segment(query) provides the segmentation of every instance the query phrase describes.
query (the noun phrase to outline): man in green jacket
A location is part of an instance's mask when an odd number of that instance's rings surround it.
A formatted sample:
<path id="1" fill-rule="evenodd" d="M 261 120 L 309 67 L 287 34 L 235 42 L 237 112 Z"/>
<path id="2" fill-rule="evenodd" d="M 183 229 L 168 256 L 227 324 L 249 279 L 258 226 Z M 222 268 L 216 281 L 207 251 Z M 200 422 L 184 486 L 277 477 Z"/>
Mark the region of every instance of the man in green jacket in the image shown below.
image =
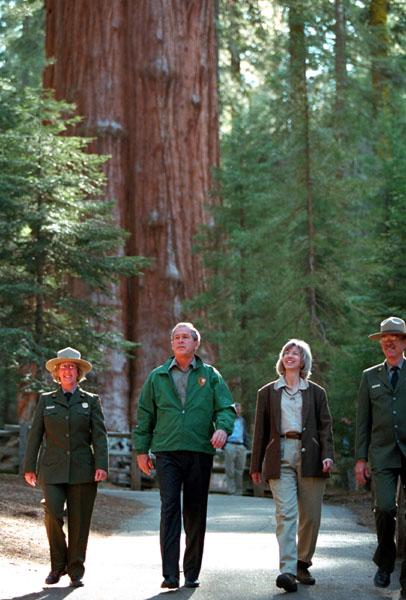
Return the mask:
<path id="1" fill-rule="evenodd" d="M 220 373 L 213 367 L 205 363 L 195 354 L 200 344 L 200 334 L 191 323 L 178 323 L 172 331 L 171 342 L 174 356 L 150 373 L 142 389 L 138 407 L 138 422 L 135 432 L 135 448 L 138 453 L 138 466 L 144 473 L 149 474 L 154 467 L 149 451 L 155 455 L 157 475 L 161 497 L 161 515 L 160 540 L 164 581 L 160 587 L 172 589 L 179 588 L 179 571 L 181 520 L 181 490 L 183 485 L 183 522 L 186 540 L 183 568 L 186 587 L 198 587 L 205 535 L 208 496 L 213 456 L 218 448 L 223 446 L 234 425 L 235 409 L 229 390 Z"/>
<path id="2" fill-rule="evenodd" d="M 390 575 L 394 569 L 396 554 L 396 548 L 394 540 L 396 517 L 396 497 L 398 478 L 401 477 L 402 483 L 406 485 L 406 369 L 404 355 L 406 344 L 406 324 L 401 318 L 390 317 L 381 322 L 380 331 L 369 336 L 373 340 L 380 341 L 382 350 L 386 358 L 384 362 L 364 371 L 359 389 L 355 451 L 357 479 L 363 486 L 371 473 L 375 491 L 374 509 L 378 544 L 373 559 L 378 567 L 373 583 L 378 587 L 387 587 L 390 582 Z M 400 577 L 401 591 L 401 598 L 406 598 L 406 558 L 402 564 Z"/>

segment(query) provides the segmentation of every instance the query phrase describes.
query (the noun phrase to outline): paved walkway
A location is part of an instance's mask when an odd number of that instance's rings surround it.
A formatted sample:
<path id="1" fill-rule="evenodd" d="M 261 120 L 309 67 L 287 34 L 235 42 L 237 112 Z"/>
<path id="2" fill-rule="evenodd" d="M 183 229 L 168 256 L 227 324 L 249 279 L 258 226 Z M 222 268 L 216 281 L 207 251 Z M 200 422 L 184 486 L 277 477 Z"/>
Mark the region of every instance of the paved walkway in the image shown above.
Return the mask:
<path id="1" fill-rule="evenodd" d="M 160 590 L 162 580 L 158 537 L 159 521 L 159 496 L 157 492 L 140 492 L 104 490 L 100 493 L 118 494 L 123 497 L 134 498 L 146 504 L 146 509 L 132 520 L 122 532 L 108 538 L 90 538 L 85 578 L 85 587 L 77 589 L 67 587 L 69 580 L 66 576 L 55 586 L 49 587 L 42 584 L 47 571 L 44 566 L 30 563 L 27 567 L 0 559 L 0 600 L 7 600 L 128 600 L 215 600 L 260 600 L 282 598 L 287 594 L 275 587 L 278 561 L 278 551 L 275 537 L 274 504 L 270 498 L 237 497 L 222 495 L 210 495 L 206 541 L 202 572 L 200 577 L 201 587 L 197 589 Z M 398 568 L 388 589 L 374 588 L 372 579 L 375 569 L 371 559 L 375 544 L 375 535 L 356 523 L 356 519 L 348 509 L 335 506 L 324 506 L 320 535 L 312 572 L 318 581 L 315 586 L 299 585 L 298 593 L 287 597 L 312 600 L 398 599 Z"/>

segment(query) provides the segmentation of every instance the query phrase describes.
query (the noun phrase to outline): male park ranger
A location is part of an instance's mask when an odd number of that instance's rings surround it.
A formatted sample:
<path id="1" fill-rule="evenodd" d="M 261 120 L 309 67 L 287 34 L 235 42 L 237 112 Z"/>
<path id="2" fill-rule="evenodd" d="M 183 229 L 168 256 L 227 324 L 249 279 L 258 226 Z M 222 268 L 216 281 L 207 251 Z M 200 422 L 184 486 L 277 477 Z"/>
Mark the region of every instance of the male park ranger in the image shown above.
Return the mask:
<path id="1" fill-rule="evenodd" d="M 50 547 L 51 571 L 45 580 L 46 584 L 55 584 L 66 572 L 70 576 L 72 588 L 83 586 L 82 579 L 90 524 L 98 483 L 107 477 L 108 461 L 107 435 L 99 396 L 84 391 L 78 384 L 92 368 L 90 363 L 82 359 L 79 351 L 69 347 L 58 352 L 57 357 L 48 361 L 45 366 L 52 374 L 55 381 L 60 384 L 57 390 L 40 395 L 28 440 L 24 468 L 25 479 L 32 486 L 36 486 L 38 465 L 39 469 L 38 480 L 42 486 L 44 494 L 45 524 Z M 69 542 L 67 546 L 63 527 L 63 518 L 67 513 Z M 38 464 L 39 450 L 44 439 L 45 449 L 39 466 Z"/>
<path id="2" fill-rule="evenodd" d="M 138 453 L 138 465 L 147 475 L 154 466 L 148 450 L 153 452 L 156 458 L 157 477 L 161 496 L 161 516 L 160 535 L 163 575 L 162 588 L 174 589 L 179 587 L 179 567 L 181 524 L 181 491 L 183 487 L 183 520 L 186 537 L 186 546 L 183 562 L 183 568 L 186 587 L 199 587 L 198 578 L 202 560 L 205 532 L 208 495 L 213 457 L 217 449 L 222 447 L 233 430 L 235 410 L 229 390 L 220 373 L 213 367 L 204 363 L 195 353 L 200 345 L 200 334 L 191 323 L 177 323 L 172 332 L 172 348 L 175 355 L 150 373 L 143 387 L 138 408 L 138 424 L 135 431 L 135 448 Z"/>
<path id="3" fill-rule="evenodd" d="M 374 578 L 374 584 L 379 587 L 387 587 L 390 582 L 390 575 L 394 569 L 396 554 L 396 548 L 394 540 L 396 512 L 396 493 L 399 475 L 404 486 L 406 482 L 406 368 L 404 356 L 406 345 L 406 324 L 401 318 L 390 317 L 381 322 L 380 331 L 369 336 L 373 340 L 379 341 L 386 360 L 379 364 L 364 371 L 359 389 L 356 436 L 356 475 L 359 482 L 364 485 L 371 472 L 375 490 L 375 498 L 374 509 L 378 544 L 373 559 L 378 568 Z M 406 558 L 403 558 L 400 576 L 401 598 L 406 598 Z"/>

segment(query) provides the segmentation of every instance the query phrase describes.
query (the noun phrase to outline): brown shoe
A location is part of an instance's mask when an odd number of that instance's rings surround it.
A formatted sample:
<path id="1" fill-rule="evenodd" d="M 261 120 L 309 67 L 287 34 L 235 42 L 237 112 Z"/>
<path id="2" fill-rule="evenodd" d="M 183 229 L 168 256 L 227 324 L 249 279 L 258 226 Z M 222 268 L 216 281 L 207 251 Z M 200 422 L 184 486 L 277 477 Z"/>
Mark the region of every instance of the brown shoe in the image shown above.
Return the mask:
<path id="1" fill-rule="evenodd" d="M 299 582 L 306 585 L 314 585 L 316 581 L 314 577 L 313 577 L 308 569 L 308 567 L 305 562 L 299 561 L 298 560 L 296 577 Z"/>
<path id="2" fill-rule="evenodd" d="M 61 577 L 67 573 L 65 568 L 63 568 L 63 569 L 51 571 L 50 572 L 46 578 L 44 582 L 48 585 L 52 585 L 58 583 Z"/>

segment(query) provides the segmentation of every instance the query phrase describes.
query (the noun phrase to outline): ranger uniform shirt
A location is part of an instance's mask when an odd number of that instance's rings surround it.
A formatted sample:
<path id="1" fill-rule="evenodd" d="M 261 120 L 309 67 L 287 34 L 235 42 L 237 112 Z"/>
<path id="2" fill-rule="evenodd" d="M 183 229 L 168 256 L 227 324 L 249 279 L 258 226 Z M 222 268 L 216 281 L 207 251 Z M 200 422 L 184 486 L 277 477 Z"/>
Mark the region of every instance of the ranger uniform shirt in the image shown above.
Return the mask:
<path id="1" fill-rule="evenodd" d="M 51 392 L 42 394 L 39 399 L 32 423 L 27 443 L 24 467 L 24 472 L 38 472 L 38 482 L 47 484 L 66 483 L 74 484 L 94 481 L 95 471 L 98 468 L 108 471 L 108 452 L 107 435 L 101 403 L 98 396 L 85 391 L 78 386 L 68 402 L 61 388 Z M 39 452 L 43 441 L 45 447 Z"/>

